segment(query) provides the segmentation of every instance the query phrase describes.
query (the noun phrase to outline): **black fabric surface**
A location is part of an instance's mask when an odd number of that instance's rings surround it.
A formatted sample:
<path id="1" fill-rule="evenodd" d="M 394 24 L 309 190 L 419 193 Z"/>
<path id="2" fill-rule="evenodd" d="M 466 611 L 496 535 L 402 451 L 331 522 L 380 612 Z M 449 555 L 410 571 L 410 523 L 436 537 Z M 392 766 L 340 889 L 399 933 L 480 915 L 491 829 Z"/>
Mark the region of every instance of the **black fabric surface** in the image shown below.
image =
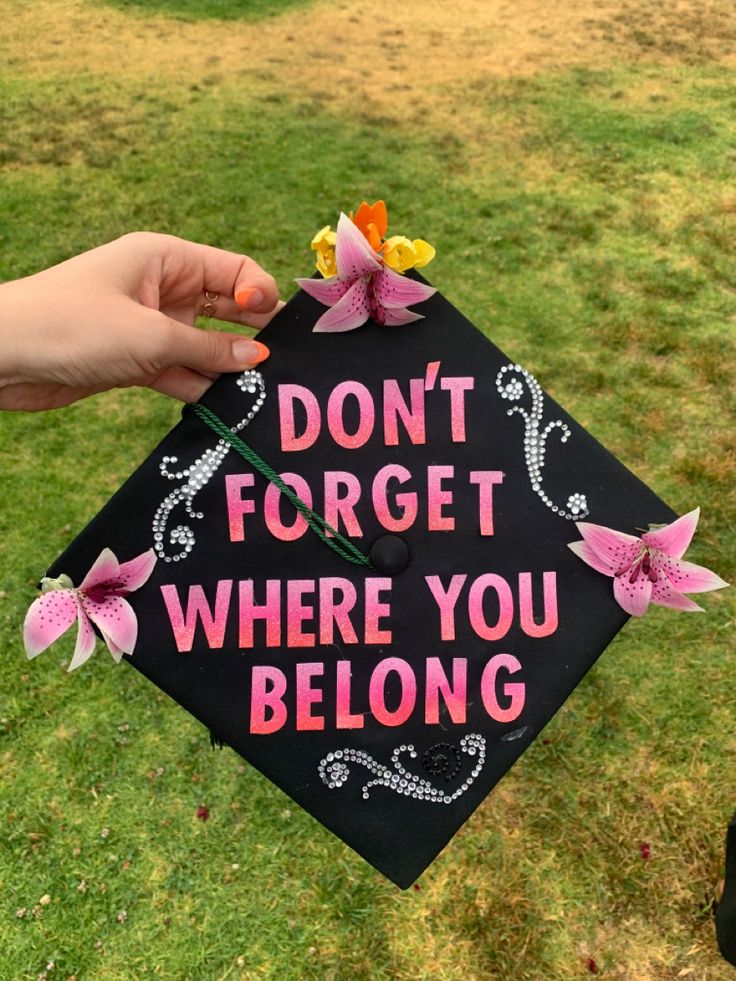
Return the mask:
<path id="1" fill-rule="evenodd" d="M 588 567 L 566 547 L 580 538 L 574 523 L 552 512 L 532 489 L 524 460 L 524 423 L 497 391 L 496 375 L 509 360 L 439 294 L 418 308 L 427 319 L 404 327 L 366 326 L 345 334 L 313 334 L 311 328 L 324 307 L 300 291 L 262 334 L 273 354 L 261 368 L 268 394 L 261 410 L 240 434 L 276 471 L 301 474 L 313 491 L 315 510 L 322 514 L 324 471 L 347 471 L 361 479 L 362 495 L 354 510 L 363 534 L 353 540 L 365 554 L 386 532 L 370 503 L 372 478 L 385 464 L 400 464 L 413 473 L 412 482 L 393 491 L 417 490 L 420 508 L 414 525 L 398 535 L 409 548 L 409 563 L 391 579 L 390 643 L 368 645 L 361 640 L 365 578 L 387 575 L 348 564 L 309 531 L 295 542 L 278 541 L 268 532 L 261 514 L 267 481 L 258 473 L 244 495 L 253 498 L 256 512 L 245 515 L 245 542 L 230 541 L 224 476 L 252 472 L 233 449 L 193 502 L 202 519 L 188 517 L 180 506 L 169 526 L 188 525 L 197 539 L 188 558 L 175 564 L 159 561 L 149 582 L 129 598 L 139 620 L 139 641 L 129 663 L 184 707 L 322 823 L 397 884 L 407 888 L 440 851 L 549 721 L 628 618 L 614 600 L 611 580 Z M 164 454 L 180 458 L 171 469 L 186 467 L 218 439 L 199 419 L 187 414 L 48 571 L 51 576 L 65 572 L 78 584 L 104 546 L 124 562 L 152 545 L 152 519 L 160 501 L 179 483 L 162 480 L 158 466 Z M 649 523 L 672 521 L 674 512 L 546 395 L 543 422 L 560 419 L 570 426 L 571 438 L 562 445 L 557 429 L 549 435 L 543 476 L 547 493 L 562 506 L 573 491 L 585 494 L 591 512 L 587 520 L 631 533 Z M 359 642 L 347 645 L 338 634 L 330 645 L 265 647 L 263 624 L 255 625 L 256 647 L 239 649 L 238 583 L 252 579 L 256 597 L 262 603 L 268 579 L 287 580 L 317 580 L 328 577 L 348 578 L 357 588 L 354 616 Z M 362 764 L 352 763 L 344 785 L 330 789 L 319 776 L 319 762 L 337 750 L 361 750 L 389 769 L 394 748 L 413 744 L 417 757 L 402 753 L 401 765 L 450 794 L 463 785 L 478 759 L 460 751 L 460 739 L 472 733 L 482 735 L 488 752 L 477 780 L 449 804 L 402 796 L 385 786 L 373 786 L 366 800 L 361 789 L 372 776 Z M 201 585 L 211 605 L 218 580 L 234 581 L 222 648 L 211 650 L 198 623 L 191 652 L 178 652 L 160 587 L 175 585 L 184 605 L 189 585 Z M 426 396 L 426 445 L 412 445 L 399 422 L 399 446 L 384 446 L 381 419 L 383 379 L 396 379 L 408 402 L 410 379 L 424 378 L 429 362 L 441 362 L 436 385 Z M 338 447 L 323 425 L 329 393 L 345 379 L 363 383 L 375 397 L 376 426 L 369 441 L 359 449 Z M 417 676 L 416 709 L 402 726 L 383 726 L 369 711 L 368 688 L 373 668 L 390 656 L 408 661 Z M 491 572 L 507 580 L 515 601 L 512 625 L 504 637 L 490 641 L 477 636 L 468 620 L 468 590 L 474 579 Z M 311 449 L 285 453 L 280 444 L 278 386 L 304 385 L 314 393 L 322 410 L 322 432 Z M 439 658 L 450 680 L 453 657 L 468 659 L 467 722 L 456 724 L 443 707 L 436 724 L 424 719 L 424 675 L 427 658 Z M 275 665 L 287 677 L 287 725 L 268 736 L 249 732 L 252 666 Z M 531 573 L 535 608 L 540 613 L 542 573 L 556 572 L 560 626 L 547 638 L 529 637 L 518 620 L 518 573 Z M 490 718 L 479 692 L 480 675 L 491 657 L 504 653 L 517 658 L 522 668 L 516 675 L 499 674 L 499 704 L 509 706 L 502 683 L 525 683 L 523 712 L 510 723 Z M 325 718 L 323 731 L 295 731 L 294 684 L 296 664 L 323 663 L 323 700 L 311 709 Z M 455 519 L 454 531 L 427 531 L 426 471 L 436 465 L 454 466 L 453 503 L 443 509 Z M 202 401 L 230 426 L 238 423 L 254 400 L 230 375 L 219 379 Z M 452 575 L 468 576 L 456 607 L 456 639 L 441 640 L 438 609 L 424 578 L 438 575 L 446 588 Z M 448 392 L 440 389 L 441 378 L 472 375 L 476 386 L 465 394 L 466 441 L 452 442 Z M 353 713 L 364 713 L 363 729 L 336 729 L 335 708 L 336 663 L 350 661 Z M 479 534 L 478 488 L 468 482 L 470 471 L 503 471 L 503 482 L 493 487 L 493 536 Z M 396 673 L 386 683 L 386 706 L 396 707 L 401 694 Z M 483 608 L 489 624 L 496 620 L 499 608 L 490 590 Z M 347 400 L 345 428 L 356 429 L 355 400 Z M 293 521 L 294 510 L 285 502 L 280 510 L 285 524 Z M 543 363 L 526 366 L 543 377 Z M 531 405 L 528 390 L 518 404 Z"/>
<path id="2" fill-rule="evenodd" d="M 719 947 L 722 954 L 729 963 L 736 966 L 736 812 L 732 818 L 726 834 L 726 865 L 723 895 L 716 910 L 716 930 Z"/>

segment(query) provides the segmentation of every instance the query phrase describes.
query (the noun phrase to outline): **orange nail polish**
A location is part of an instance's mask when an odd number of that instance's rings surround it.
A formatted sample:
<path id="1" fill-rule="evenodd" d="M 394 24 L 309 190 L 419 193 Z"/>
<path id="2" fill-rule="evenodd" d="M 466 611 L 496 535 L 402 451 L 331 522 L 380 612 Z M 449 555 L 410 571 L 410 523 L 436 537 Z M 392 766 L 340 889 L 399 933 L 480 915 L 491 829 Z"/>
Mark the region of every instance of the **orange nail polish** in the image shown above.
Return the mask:
<path id="1" fill-rule="evenodd" d="M 259 341 L 252 341 L 258 349 L 258 357 L 254 363 L 258 364 L 266 360 L 270 355 L 270 349 L 266 345 Z"/>
<path id="2" fill-rule="evenodd" d="M 249 308 L 257 305 L 262 299 L 261 291 L 252 287 L 242 287 L 235 292 L 235 299 L 238 305 L 244 308 Z"/>

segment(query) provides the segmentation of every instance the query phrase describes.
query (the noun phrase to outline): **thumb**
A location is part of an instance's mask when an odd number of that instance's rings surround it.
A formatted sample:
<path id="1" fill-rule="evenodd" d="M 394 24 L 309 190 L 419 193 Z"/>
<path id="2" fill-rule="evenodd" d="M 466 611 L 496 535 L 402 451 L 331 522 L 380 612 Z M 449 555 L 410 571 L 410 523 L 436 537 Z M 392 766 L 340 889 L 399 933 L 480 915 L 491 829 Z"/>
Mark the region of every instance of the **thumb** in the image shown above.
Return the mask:
<path id="1" fill-rule="evenodd" d="M 264 343 L 246 337 L 222 332 L 197 329 L 165 317 L 166 322 L 165 337 L 165 350 L 161 352 L 162 367 L 184 366 L 205 375 L 241 371 L 260 363 L 269 357 L 270 351 Z"/>

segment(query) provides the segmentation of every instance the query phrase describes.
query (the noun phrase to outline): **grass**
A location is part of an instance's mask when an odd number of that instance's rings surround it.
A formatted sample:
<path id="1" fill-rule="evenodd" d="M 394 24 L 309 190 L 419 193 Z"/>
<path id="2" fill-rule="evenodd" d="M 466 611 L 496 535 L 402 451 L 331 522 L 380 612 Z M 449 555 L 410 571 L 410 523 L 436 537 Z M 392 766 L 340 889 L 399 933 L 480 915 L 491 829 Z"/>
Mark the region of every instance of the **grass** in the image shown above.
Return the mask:
<path id="1" fill-rule="evenodd" d="M 698 7 L 658 5 L 625 5 L 608 21 L 591 7 L 590 64 L 575 64 L 560 46 L 556 71 L 539 53 L 541 72 L 490 70 L 470 59 L 470 38 L 448 20 L 446 47 L 432 45 L 440 14 L 401 39 L 401 12 L 387 13 L 382 88 L 356 34 L 332 45 L 318 85 L 313 50 L 294 43 L 287 75 L 272 60 L 299 28 L 322 23 L 324 4 L 239 27 L 173 20 L 105 7 L 105 16 L 79 0 L 63 13 L 48 2 L 18 6 L 1 85 L 3 193 L 0 203 L 0 277 L 17 277 L 136 227 L 149 227 L 251 253 L 276 274 L 285 296 L 309 267 L 308 240 L 341 209 L 385 195 L 395 229 L 408 228 L 438 245 L 432 280 L 511 356 L 523 361 L 575 416 L 681 512 L 700 502 L 704 514 L 692 557 L 733 580 L 736 565 L 734 411 L 736 90 L 728 64 L 736 19 L 714 4 L 696 21 Z M 59 664 L 71 651 L 66 641 L 30 666 L 23 661 L 18 632 L 38 576 L 178 416 L 177 406 L 151 393 L 125 390 L 45 416 L 4 415 L 0 421 L 0 644 L 6 657 L 0 714 L 2 795 L 0 978 L 168 978 L 563 979 L 588 976 L 591 957 L 602 977 L 726 979 L 703 905 L 721 872 L 723 833 L 736 797 L 732 650 L 734 599 L 728 591 L 706 597 L 707 616 L 690 617 L 659 610 L 628 626 L 545 732 L 417 885 L 405 895 L 392 887 L 229 751 L 214 754 L 202 729 L 136 674 L 99 656 L 71 680 Z M 669 22 L 681 49 L 662 52 L 644 39 L 643 8 Z M 421 49 L 436 85 L 389 66 Z M 337 35 L 371 8 L 347 2 L 331 11 Z M 204 0 L 178 12 L 211 16 L 217 6 Z M 386 83 L 396 75 L 415 89 L 404 97 Z M 451 43 L 468 70 L 452 76 Z M 124 41 L 109 58 L 111 23 Z"/>
<path id="2" fill-rule="evenodd" d="M 160 14 L 179 20 L 194 21 L 205 19 L 258 21 L 266 17 L 273 17 L 296 7 L 307 6 L 311 0 L 234 0 L 176 0 L 105 0 L 112 5 L 123 11 L 145 16 Z"/>

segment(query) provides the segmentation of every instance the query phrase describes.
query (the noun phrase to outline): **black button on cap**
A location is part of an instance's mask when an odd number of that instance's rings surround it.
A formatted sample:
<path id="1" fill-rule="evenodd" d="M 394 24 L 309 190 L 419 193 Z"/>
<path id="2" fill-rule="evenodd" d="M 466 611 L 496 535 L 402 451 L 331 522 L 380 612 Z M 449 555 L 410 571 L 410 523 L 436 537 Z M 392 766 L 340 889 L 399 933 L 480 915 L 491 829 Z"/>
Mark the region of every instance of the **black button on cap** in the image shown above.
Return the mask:
<path id="1" fill-rule="evenodd" d="M 377 539 L 373 544 L 370 550 L 369 556 L 371 563 L 376 571 L 392 575 L 399 573 L 408 565 L 410 555 L 408 546 L 402 538 L 394 535 L 385 535 Z"/>

